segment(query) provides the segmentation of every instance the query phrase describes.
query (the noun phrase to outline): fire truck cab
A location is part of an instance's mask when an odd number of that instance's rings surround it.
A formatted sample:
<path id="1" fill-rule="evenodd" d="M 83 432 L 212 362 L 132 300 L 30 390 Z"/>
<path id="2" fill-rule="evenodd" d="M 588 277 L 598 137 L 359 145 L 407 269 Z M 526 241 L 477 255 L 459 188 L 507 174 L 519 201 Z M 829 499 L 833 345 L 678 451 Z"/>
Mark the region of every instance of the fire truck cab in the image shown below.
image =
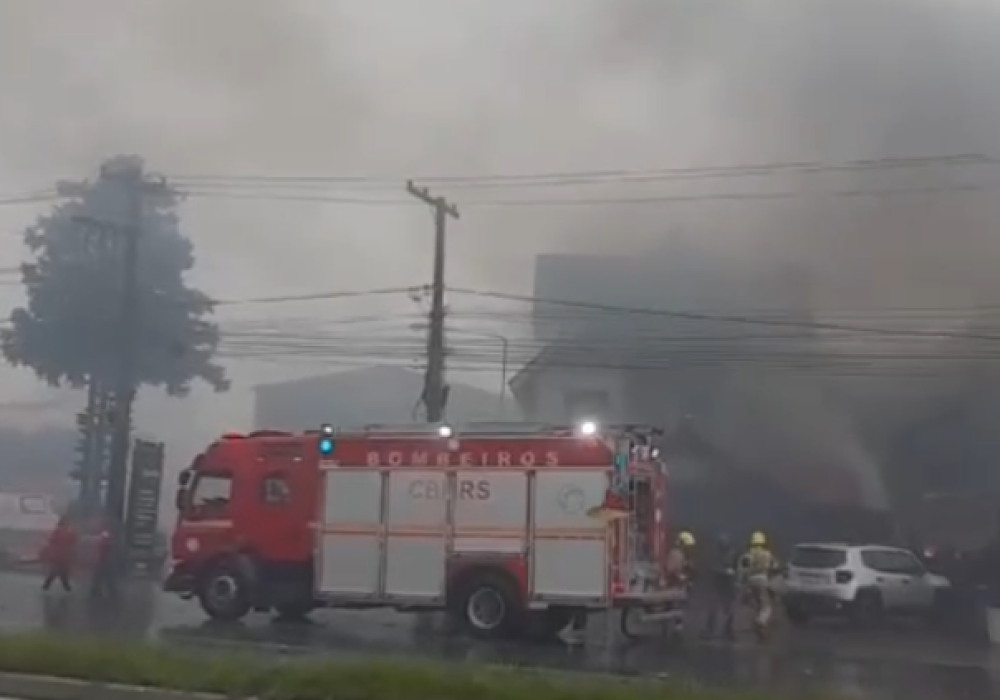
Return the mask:
<path id="1" fill-rule="evenodd" d="M 636 603 L 660 586 L 668 544 L 663 509 L 666 485 L 652 431 L 633 426 L 605 428 L 589 423 L 575 427 L 505 424 L 370 426 L 359 429 L 333 429 L 297 435 L 272 431 L 224 436 L 209 446 L 180 477 L 176 499 L 179 515 L 172 538 L 172 566 L 164 587 L 187 598 L 197 598 L 210 618 L 236 620 L 255 610 L 299 617 L 318 607 L 368 608 L 388 607 L 406 611 L 450 610 L 471 634 L 482 637 L 558 633 L 576 614 Z"/>

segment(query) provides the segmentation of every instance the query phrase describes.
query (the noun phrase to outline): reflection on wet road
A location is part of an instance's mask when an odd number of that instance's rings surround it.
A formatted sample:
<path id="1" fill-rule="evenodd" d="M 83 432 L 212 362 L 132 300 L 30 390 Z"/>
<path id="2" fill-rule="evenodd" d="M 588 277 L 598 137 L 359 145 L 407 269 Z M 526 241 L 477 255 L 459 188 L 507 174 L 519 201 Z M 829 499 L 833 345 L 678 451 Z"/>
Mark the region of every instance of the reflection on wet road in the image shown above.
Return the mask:
<path id="1" fill-rule="evenodd" d="M 113 611 L 89 605 L 80 597 L 55 594 L 44 597 L 38 592 L 37 578 L 5 575 L 0 576 L 0 618 L 5 631 L 47 629 L 64 633 L 162 641 L 171 644 L 259 650 L 267 654 L 314 655 L 348 654 L 425 656 L 464 662 L 488 662 L 576 671 L 667 677 L 720 685 L 767 688 L 791 693 L 817 691 L 843 697 L 917 700 L 1000 699 L 1000 655 L 995 661 L 988 650 L 966 642 L 935 639 L 925 630 L 906 626 L 881 632 L 865 632 L 833 627 L 780 634 L 763 648 L 747 640 L 736 645 L 690 643 L 680 647 L 653 642 L 623 646 L 606 646 L 600 621 L 593 625 L 587 646 L 574 648 L 480 644 L 416 628 L 413 618 L 389 612 L 317 612 L 314 624 L 299 625 L 274 622 L 264 615 L 243 626 L 203 624 L 197 605 L 162 595 L 150 586 L 132 589 L 123 610 Z"/>

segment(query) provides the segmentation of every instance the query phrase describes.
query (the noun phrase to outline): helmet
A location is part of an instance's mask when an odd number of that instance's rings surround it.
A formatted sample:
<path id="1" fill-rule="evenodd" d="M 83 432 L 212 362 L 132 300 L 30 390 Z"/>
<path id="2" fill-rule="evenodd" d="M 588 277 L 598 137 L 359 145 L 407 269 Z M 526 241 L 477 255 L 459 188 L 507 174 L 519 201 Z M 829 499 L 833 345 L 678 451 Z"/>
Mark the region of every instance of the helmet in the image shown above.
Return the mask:
<path id="1" fill-rule="evenodd" d="M 694 536 L 688 531 L 681 531 L 678 535 L 677 540 L 678 544 L 683 546 L 690 547 L 694 546 L 696 542 Z"/>
<path id="2" fill-rule="evenodd" d="M 766 546 L 767 542 L 767 539 L 764 533 L 759 531 L 755 531 L 751 536 L 750 541 L 751 546 Z"/>

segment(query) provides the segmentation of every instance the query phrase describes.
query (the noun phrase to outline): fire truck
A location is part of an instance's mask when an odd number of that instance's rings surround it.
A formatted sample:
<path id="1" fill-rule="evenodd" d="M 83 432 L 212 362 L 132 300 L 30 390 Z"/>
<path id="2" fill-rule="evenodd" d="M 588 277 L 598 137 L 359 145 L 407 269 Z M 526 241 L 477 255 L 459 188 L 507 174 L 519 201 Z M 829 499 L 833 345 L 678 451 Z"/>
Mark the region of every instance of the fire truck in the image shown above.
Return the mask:
<path id="1" fill-rule="evenodd" d="M 668 546 L 663 510 L 666 475 L 655 445 L 656 431 L 634 426 L 603 428 L 588 422 L 573 427 L 515 424 L 372 426 L 351 430 L 326 427 L 302 434 L 270 431 L 225 435 L 208 447 L 180 477 L 176 497 L 178 518 L 171 542 L 172 562 L 164 589 L 198 601 L 211 619 L 238 620 L 253 611 L 273 611 L 285 617 L 300 617 L 319 607 L 392 608 L 402 611 L 448 610 L 477 638 L 557 634 L 575 615 L 642 603 L 660 584 Z"/>

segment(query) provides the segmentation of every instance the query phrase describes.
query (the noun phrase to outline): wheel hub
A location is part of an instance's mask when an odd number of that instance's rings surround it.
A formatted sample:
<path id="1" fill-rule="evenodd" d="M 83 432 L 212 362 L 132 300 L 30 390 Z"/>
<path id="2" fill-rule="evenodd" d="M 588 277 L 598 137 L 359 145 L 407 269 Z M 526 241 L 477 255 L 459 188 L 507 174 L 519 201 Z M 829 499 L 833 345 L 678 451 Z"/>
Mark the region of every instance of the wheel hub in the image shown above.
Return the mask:
<path id="1" fill-rule="evenodd" d="M 235 600 L 238 590 L 238 584 L 236 580 L 233 576 L 226 575 L 219 576 L 212 580 L 208 591 L 209 597 L 213 604 L 219 607 L 225 607 L 231 604 Z"/>
<path id="2" fill-rule="evenodd" d="M 483 588 L 478 590 L 470 596 L 467 606 L 467 616 L 470 623 L 478 629 L 483 630 L 493 630 L 501 625 L 506 615 L 506 604 L 501 593 L 491 588 Z"/>

